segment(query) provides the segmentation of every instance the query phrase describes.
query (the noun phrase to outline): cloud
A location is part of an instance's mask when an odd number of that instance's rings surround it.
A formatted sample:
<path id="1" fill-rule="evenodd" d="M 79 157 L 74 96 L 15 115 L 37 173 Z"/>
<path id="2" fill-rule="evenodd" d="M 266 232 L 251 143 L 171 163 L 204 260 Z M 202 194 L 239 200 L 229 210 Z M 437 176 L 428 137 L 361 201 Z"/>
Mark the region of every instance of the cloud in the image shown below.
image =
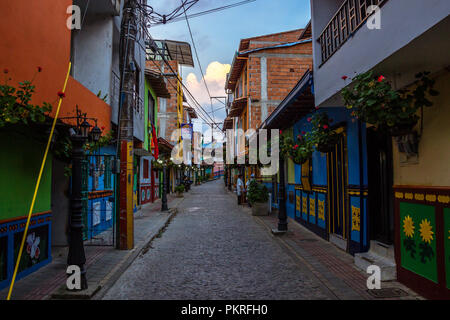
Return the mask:
<path id="1" fill-rule="evenodd" d="M 205 79 L 211 95 L 217 97 L 222 97 L 226 95 L 224 87 L 225 87 L 226 75 L 230 71 L 231 65 L 227 64 L 223 64 L 219 62 L 215 61 L 209 64 L 206 70 Z M 190 73 L 186 78 L 186 85 L 189 90 L 200 104 L 203 106 L 205 105 L 210 106 L 210 99 L 207 91 L 204 84 L 203 79 L 198 79 L 194 73 Z"/>

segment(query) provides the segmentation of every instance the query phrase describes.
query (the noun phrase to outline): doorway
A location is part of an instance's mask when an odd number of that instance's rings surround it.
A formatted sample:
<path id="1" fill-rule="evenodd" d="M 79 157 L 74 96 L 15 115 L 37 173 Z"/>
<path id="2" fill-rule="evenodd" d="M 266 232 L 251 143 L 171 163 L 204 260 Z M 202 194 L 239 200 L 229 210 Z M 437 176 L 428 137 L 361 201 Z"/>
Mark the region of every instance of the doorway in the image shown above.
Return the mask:
<path id="1" fill-rule="evenodd" d="M 341 128 L 338 130 L 341 134 L 339 139 L 333 150 L 328 154 L 327 159 L 329 194 L 329 226 L 330 234 L 333 234 L 346 241 L 348 229 L 347 225 L 347 206 L 346 202 L 347 180 L 347 169 L 346 165 L 347 161 L 347 149 L 345 141 L 346 137 L 345 130 Z"/>
<path id="2" fill-rule="evenodd" d="M 388 245 L 393 244 L 394 238 L 394 215 L 392 194 L 393 184 L 393 166 L 392 143 L 392 138 L 386 133 L 374 130 L 374 128 L 367 128 L 367 135 L 368 169 L 368 184 L 369 190 L 368 203 L 369 225 L 370 239 L 378 241 Z"/>

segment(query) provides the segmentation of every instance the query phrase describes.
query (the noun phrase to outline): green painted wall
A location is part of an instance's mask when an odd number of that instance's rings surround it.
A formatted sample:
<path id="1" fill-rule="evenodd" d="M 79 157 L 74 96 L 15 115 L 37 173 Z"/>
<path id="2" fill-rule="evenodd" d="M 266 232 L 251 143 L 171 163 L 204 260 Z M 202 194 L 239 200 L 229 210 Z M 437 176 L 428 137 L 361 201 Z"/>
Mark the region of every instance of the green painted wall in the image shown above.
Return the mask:
<path id="1" fill-rule="evenodd" d="M 155 102 L 154 110 L 155 120 L 155 124 L 157 127 L 157 119 L 158 103 L 158 99 L 154 91 L 150 85 L 146 77 L 145 82 L 145 127 L 147 131 L 148 129 L 149 123 L 148 119 L 149 109 L 149 103 L 148 94 L 149 90 Z M 149 152 L 149 135 L 145 133 L 144 149 L 148 150 Z M 158 135 L 158 128 L 156 128 L 156 131 Z"/>
<path id="2" fill-rule="evenodd" d="M 29 210 L 42 159 L 45 151 L 45 145 L 32 139 L 30 136 L 0 132 L 0 221 L 3 220 L 27 215 Z M 51 178 L 52 158 L 49 154 L 44 170 L 33 213 L 38 213 L 51 210 Z"/>
<path id="3" fill-rule="evenodd" d="M 436 249 L 436 219 L 435 208 L 432 206 L 401 202 L 400 207 L 401 263 L 402 267 L 430 280 L 438 284 Z"/>

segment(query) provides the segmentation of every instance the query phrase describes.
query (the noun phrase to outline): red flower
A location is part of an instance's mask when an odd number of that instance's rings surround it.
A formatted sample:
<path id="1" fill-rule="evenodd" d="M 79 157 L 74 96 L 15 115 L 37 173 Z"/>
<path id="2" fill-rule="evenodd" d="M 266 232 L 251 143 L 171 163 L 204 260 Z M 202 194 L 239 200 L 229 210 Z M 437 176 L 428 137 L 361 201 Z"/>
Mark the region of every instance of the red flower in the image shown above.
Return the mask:
<path id="1" fill-rule="evenodd" d="M 319 106 L 316 106 L 315 109 L 318 110 L 319 108 Z"/>
<path id="2" fill-rule="evenodd" d="M 309 122 L 313 121 L 312 120 L 312 118 L 310 117 L 306 120 Z"/>
<path id="3" fill-rule="evenodd" d="M 304 131 L 302 131 L 302 135 L 305 135 L 307 133 Z"/>
<path id="4" fill-rule="evenodd" d="M 9 71 L 9 70 L 5 68 L 3 71 L 6 75 Z"/>
<path id="5" fill-rule="evenodd" d="M 323 124 L 323 129 L 325 129 L 325 130 L 329 128 L 329 126 L 325 124 L 324 126 Z"/>
<path id="6" fill-rule="evenodd" d="M 345 81 L 347 78 L 348 80 L 348 77 L 344 75 L 343 77 L 342 75 L 342 79 Z"/>
<path id="7" fill-rule="evenodd" d="M 103 126 L 102 125 L 101 130 L 104 131 L 105 127 Z"/>
<path id="8" fill-rule="evenodd" d="M 66 96 L 64 92 L 60 91 L 56 94 L 61 98 L 65 98 Z"/>
<path id="9" fill-rule="evenodd" d="M 282 134 L 282 130 L 280 130 L 280 136 Z"/>
<path id="10" fill-rule="evenodd" d="M 380 77 L 379 75 L 378 82 L 382 82 L 385 78 L 385 77 L 381 75 Z"/>
<path id="11" fill-rule="evenodd" d="M 37 68 L 38 72 L 42 72 L 42 67 L 38 66 Z"/>
<path id="12" fill-rule="evenodd" d="M 295 144 L 294 149 L 297 149 L 299 146 L 300 145 L 296 145 Z"/>

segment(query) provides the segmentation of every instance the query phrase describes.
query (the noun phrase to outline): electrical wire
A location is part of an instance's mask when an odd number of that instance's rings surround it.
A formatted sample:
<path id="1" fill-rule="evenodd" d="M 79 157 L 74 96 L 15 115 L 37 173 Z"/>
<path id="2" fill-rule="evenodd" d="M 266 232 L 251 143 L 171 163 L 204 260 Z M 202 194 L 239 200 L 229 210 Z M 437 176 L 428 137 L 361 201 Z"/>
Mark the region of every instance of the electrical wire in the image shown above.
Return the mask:
<path id="1" fill-rule="evenodd" d="M 215 117 L 213 108 L 212 103 L 212 99 L 210 91 L 208 87 L 200 60 L 195 42 L 192 31 L 190 25 L 189 20 L 187 16 L 186 9 L 185 9 L 183 4 L 183 0 L 181 0 L 183 6 L 185 19 L 187 24 L 188 30 L 191 38 L 195 53 L 197 62 L 198 62 L 204 84 L 209 97 L 211 102 L 211 108 L 213 117 Z"/>
<path id="2" fill-rule="evenodd" d="M 247 4 L 253 2 L 257 1 L 255 0 L 247 0 L 243 1 L 225 6 L 220 7 L 196 13 L 188 16 L 188 18 L 193 18 L 198 17 L 209 14 L 225 10 L 235 7 Z M 183 18 L 179 17 L 175 17 L 165 23 L 160 22 L 153 25 L 157 26 L 170 23 L 179 22 L 185 19 Z"/>

